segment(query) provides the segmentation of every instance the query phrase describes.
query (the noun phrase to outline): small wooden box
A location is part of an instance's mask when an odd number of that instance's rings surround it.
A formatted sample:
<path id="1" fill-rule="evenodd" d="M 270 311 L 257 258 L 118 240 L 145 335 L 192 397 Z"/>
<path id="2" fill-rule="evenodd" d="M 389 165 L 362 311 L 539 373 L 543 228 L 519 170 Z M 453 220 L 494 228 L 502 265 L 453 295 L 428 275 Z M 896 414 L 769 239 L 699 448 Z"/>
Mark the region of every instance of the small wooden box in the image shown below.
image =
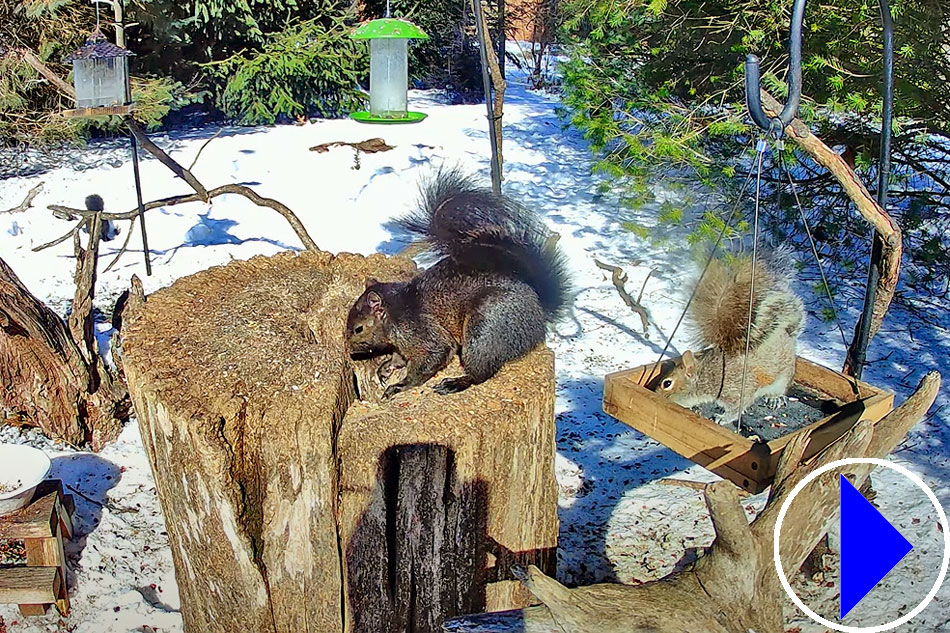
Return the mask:
<path id="1" fill-rule="evenodd" d="M 663 444 L 676 452 L 754 494 L 765 490 L 772 482 L 780 455 L 789 441 L 800 433 L 812 432 L 805 458 L 811 457 L 839 437 L 860 420 L 878 421 L 892 409 L 894 394 L 858 381 L 859 396 L 855 394 L 850 381 L 840 374 L 798 357 L 794 382 L 805 389 L 823 394 L 838 406 L 837 410 L 816 422 L 769 442 L 758 442 L 748 439 L 721 425 L 656 394 L 645 386 L 674 363 L 675 359 L 609 374 L 605 379 L 603 408 L 606 413 Z"/>

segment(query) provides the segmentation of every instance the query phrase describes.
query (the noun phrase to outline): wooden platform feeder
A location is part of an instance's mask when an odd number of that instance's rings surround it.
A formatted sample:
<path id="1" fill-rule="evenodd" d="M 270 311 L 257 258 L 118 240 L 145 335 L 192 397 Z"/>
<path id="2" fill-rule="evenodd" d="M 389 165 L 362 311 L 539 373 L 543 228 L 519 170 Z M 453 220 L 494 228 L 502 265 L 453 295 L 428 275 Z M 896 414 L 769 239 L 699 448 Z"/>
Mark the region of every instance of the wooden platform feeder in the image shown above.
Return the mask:
<path id="1" fill-rule="evenodd" d="M 46 480 L 39 485 L 30 504 L 12 513 L 0 517 L 0 541 L 23 541 L 26 549 L 26 565 L 0 568 L 0 604 L 18 604 L 22 616 L 44 615 L 51 605 L 55 605 L 60 614 L 67 615 L 69 611 L 69 600 L 66 584 L 66 572 L 63 540 L 72 538 L 72 527 L 71 516 L 74 509 L 72 497 L 63 493 L 62 482 L 58 480 Z"/>
<path id="2" fill-rule="evenodd" d="M 436 633 L 445 618 L 469 612 L 527 606 L 530 596 L 510 573 L 511 565 L 532 563 L 553 571 L 558 534 L 555 453 L 553 353 L 540 347 L 487 382 L 455 395 L 438 396 L 430 383 L 382 402 L 374 371 L 379 361 L 352 362 L 343 343 L 347 311 L 370 277 L 389 281 L 406 278 L 416 268 L 409 259 L 310 252 L 232 262 L 182 279 L 142 300 L 136 293 L 128 301 L 122 332 L 122 360 L 166 522 L 187 633 L 319 631 L 323 633 Z"/>
<path id="3" fill-rule="evenodd" d="M 894 397 L 892 393 L 861 382 L 857 382 L 859 394 L 855 394 L 850 380 L 839 374 L 798 356 L 794 383 L 808 391 L 824 395 L 835 410 L 829 415 L 813 423 L 768 442 L 755 441 L 656 394 L 646 386 L 676 361 L 670 360 L 655 368 L 655 363 L 606 375 L 603 408 L 606 413 L 661 443 L 676 452 L 754 494 L 765 490 L 771 483 L 781 453 L 793 438 L 807 432 L 813 433 L 804 458 L 812 456 L 838 438 L 860 420 L 878 421 L 892 409 Z"/>

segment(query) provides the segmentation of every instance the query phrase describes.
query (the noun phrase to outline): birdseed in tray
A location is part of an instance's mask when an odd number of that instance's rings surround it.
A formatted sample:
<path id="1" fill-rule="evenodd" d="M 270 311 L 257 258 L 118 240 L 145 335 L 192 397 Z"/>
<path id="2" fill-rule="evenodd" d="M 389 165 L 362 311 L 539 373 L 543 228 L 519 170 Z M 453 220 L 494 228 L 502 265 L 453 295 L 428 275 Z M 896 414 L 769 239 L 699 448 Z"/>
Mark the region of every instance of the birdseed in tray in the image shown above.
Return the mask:
<path id="1" fill-rule="evenodd" d="M 824 395 L 794 384 L 788 391 L 788 403 L 773 409 L 768 407 L 765 398 L 761 398 L 743 411 L 740 434 L 745 437 L 757 436 L 761 441 L 768 442 L 803 428 L 832 414 L 838 409 L 838 405 Z M 715 415 L 722 409 L 713 403 L 707 403 L 692 408 L 695 412 L 709 419 L 715 419 Z M 727 427 L 735 429 L 735 423 L 729 423 Z"/>

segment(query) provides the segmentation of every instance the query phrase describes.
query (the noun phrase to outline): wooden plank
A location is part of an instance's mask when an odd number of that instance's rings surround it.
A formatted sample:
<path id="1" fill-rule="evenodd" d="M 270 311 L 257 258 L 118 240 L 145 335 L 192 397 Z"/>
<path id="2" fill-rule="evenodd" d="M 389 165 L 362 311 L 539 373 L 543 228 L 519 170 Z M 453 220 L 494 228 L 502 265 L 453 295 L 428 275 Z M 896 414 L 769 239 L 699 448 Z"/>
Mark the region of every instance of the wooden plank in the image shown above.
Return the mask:
<path id="1" fill-rule="evenodd" d="M 59 568 L 55 567 L 39 567 L 17 566 L 19 567 L 0 568 L 0 603 L 11 604 L 45 604 L 54 603 L 59 595 L 61 579 Z"/>
<path id="2" fill-rule="evenodd" d="M 661 366 L 654 363 L 609 374 L 605 378 L 604 411 L 622 422 L 660 442 L 672 450 L 753 493 L 762 491 L 770 484 L 781 453 L 791 439 L 802 433 L 812 433 L 812 438 L 806 451 L 806 458 L 814 455 L 839 437 L 861 419 L 880 420 L 893 406 L 893 394 L 862 382 L 855 383 L 845 376 L 797 356 L 795 383 L 823 395 L 839 405 L 840 409 L 820 420 L 766 444 L 753 442 L 733 431 L 659 396 L 645 386 L 671 366 L 676 359 L 665 361 Z"/>
<path id="3" fill-rule="evenodd" d="M 60 547 L 59 539 L 52 537 L 47 537 L 43 538 L 36 538 L 24 539 L 24 543 L 26 551 L 27 566 L 48 567 L 56 567 L 60 566 L 60 559 L 59 555 Z"/>
<path id="4" fill-rule="evenodd" d="M 762 490 L 762 473 L 768 469 L 762 467 L 761 460 L 769 458 L 766 448 L 755 448 L 753 442 L 640 386 L 639 381 L 649 379 L 646 366 L 608 375 L 605 380 L 604 411 L 622 422 L 660 442 L 672 450 L 702 466 L 711 466 L 710 470 L 750 491 Z"/>
<path id="5" fill-rule="evenodd" d="M 27 617 L 45 615 L 51 604 L 19 604 L 18 607 L 21 615 Z"/>
<path id="6" fill-rule="evenodd" d="M 54 536 L 54 515 L 57 522 L 59 516 L 54 514 L 55 507 L 59 492 L 53 491 L 25 507 L 10 514 L 0 517 L 0 540 L 39 538 Z"/>

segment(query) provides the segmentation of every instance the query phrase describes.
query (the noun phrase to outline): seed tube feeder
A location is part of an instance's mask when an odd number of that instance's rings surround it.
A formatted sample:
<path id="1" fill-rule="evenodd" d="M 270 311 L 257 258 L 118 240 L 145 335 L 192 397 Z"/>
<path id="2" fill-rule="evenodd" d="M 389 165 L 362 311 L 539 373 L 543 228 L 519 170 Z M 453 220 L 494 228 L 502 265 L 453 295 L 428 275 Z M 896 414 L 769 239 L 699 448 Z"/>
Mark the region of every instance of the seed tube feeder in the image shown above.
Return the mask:
<path id="1" fill-rule="evenodd" d="M 355 39 L 364 39 L 370 41 L 370 107 L 368 111 L 360 111 L 350 114 L 351 118 L 361 122 L 376 123 L 397 123 L 418 122 L 426 117 L 425 113 L 408 111 L 407 103 L 408 81 L 408 39 L 427 39 L 428 37 L 419 27 L 405 20 L 390 18 L 383 18 L 368 22 L 355 30 L 351 36 Z"/>

